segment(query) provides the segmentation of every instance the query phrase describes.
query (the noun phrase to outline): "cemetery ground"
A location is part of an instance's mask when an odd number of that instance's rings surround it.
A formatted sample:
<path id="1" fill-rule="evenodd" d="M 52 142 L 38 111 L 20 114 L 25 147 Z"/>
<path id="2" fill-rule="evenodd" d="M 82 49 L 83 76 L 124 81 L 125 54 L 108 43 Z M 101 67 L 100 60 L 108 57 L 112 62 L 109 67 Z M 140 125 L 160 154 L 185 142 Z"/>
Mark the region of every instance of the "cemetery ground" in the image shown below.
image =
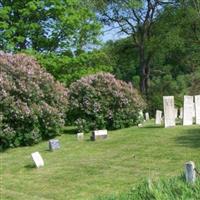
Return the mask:
<path id="1" fill-rule="evenodd" d="M 0 171 L 1 177 L 1 200 L 62 200 L 70 199 L 81 200 L 94 199 L 99 196 L 105 195 L 116 194 L 129 191 L 131 187 L 136 185 L 149 178 L 155 181 L 159 179 L 172 177 L 182 175 L 185 162 L 192 159 L 200 169 L 200 130 L 199 126 L 178 126 L 174 128 L 165 128 L 155 125 L 151 122 L 146 124 L 143 128 L 134 127 L 108 132 L 108 139 L 94 142 L 89 140 L 91 134 L 86 134 L 83 141 L 77 141 L 74 128 L 66 128 L 62 136 L 56 137 L 60 140 L 61 148 L 53 152 L 48 151 L 48 141 L 46 141 L 31 147 L 23 147 L 7 150 L 1 153 L 0 159 L 1 167 Z M 39 151 L 44 160 L 45 166 L 38 169 L 34 167 L 31 158 L 31 152 Z"/>

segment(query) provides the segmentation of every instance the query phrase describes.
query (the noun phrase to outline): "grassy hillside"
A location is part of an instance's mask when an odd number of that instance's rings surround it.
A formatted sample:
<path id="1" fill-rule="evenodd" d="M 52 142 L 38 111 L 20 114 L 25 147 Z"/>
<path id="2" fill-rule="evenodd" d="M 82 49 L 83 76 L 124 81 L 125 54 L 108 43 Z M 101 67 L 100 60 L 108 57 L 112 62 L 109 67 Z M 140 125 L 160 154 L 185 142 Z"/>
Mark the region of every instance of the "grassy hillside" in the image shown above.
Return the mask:
<path id="1" fill-rule="evenodd" d="M 181 126 L 167 129 L 148 124 L 143 128 L 133 127 L 131 128 L 109 132 L 109 138 L 104 141 L 91 142 L 89 139 L 90 135 L 86 135 L 84 141 L 77 141 L 73 129 L 68 128 L 62 136 L 58 137 L 61 144 L 61 149 L 54 152 L 48 152 L 48 142 L 43 142 L 32 147 L 25 147 L 8 150 L 0 154 L 1 170 L 0 168 L 1 180 L 1 200 L 53 200 L 80 200 L 93 199 L 99 196 L 114 194 L 117 195 L 122 192 L 127 192 L 133 187 L 150 178 L 153 182 L 159 178 L 167 178 L 179 175 L 183 172 L 184 163 L 189 160 L 193 160 L 195 163 L 200 164 L 200 130 L 199 126 L 191 126 L 185 127 Z M 38 169 L 34 168 L 31 159 L 30 154 L 35 151 L 39 151 L 44 159 L 45 167 Z"/>

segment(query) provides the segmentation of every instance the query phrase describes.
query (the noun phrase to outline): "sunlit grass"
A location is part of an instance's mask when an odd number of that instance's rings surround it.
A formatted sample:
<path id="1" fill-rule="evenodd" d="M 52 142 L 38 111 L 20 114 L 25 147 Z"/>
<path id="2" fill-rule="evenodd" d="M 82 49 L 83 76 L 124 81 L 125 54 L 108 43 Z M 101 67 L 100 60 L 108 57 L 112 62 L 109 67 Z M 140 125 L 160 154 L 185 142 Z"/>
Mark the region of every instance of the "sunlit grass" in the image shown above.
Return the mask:
<path id="1" fill-rule="evenodd" d="M 127 191 L 134 186 L 149 178 L 153 180 L 160 178 L 166 178 L 180 175 L 183 171 L 184 163 L 189 160 L 192 160 L 198 164 L 200 159 L 200 126 L 194 126 L 170 128 L 167 129 L 148 124 L 143 128 L 134 127 L 116 131 L 109 131 L 109 138 L 106 140 L 93 142 L 89 141 L 90 135 L 86 135 L 84 141 L 77 141 L 76 136 L 71 128 L 66 129 L 64 134 L 58 138 L 61 144 L 61 149 L 53 152 L 48 151 L 48 142 L 43 142 L 35 146 L 10 149 L 2 153 L 0 158 L 1 164 L 1 199 L 4 200 L 49 200 L 84 199 L 94 199 L 95 197 L 103 195 L 116 194 Z M 45 166 L 39 169 L 33 168 L 32 161 L 30 155 L 34 151 L 39 151 L 44 159 Z"/>

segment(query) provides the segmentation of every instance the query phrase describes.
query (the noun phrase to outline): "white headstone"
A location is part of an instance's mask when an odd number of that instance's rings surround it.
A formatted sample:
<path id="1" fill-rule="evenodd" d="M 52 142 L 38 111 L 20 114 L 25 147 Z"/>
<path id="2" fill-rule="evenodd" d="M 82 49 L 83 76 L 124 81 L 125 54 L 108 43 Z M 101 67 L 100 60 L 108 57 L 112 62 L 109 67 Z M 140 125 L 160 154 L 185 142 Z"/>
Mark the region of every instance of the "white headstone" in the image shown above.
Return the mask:
<path id="1" fill-rule="evenodd" d="M 79 140 L 83 140 L 84 138 L 84 133 L 77 133 L 77 139 Z"/>
<path id="2" fill-rule="evenodd" d="M 196 120 L 196 124 L 200 125 L 200 95 L 196 95 L 195 98 L 195 106 Z"/>
<path id="3" fill-rule="evenodd" d="M 33 160 L 37 168 L 42 167 L 44 166 L 44 162 L 40 154 L 38 153 L 40 152 L 35 152 L 31 154 Z"/>
<path id="4" fill-rule="evenodd" d="M 151 118 L 149 118 L 149 113 L 147 111 L 145 114 L 145 118 L 147 121 Z"/>
<path id="5" fill-rule="evenodd" d="M 144 117 L 143 112 L 141 109 L 139 112 L 139 119 L 142 121 L 144 121 Z"/>
<path id="6" fill-rule="evenodd" d="M 156 110 L 156 118 L 155 123 L 156 125 L 160 125 L 162 122 L 162 111 L 158 110 Z"/>
<path id="7" fill-rule="evenodd" d="M 91 140 L 104 139 L 106 139 L 108 134 L 107 131 L 108 130 L 96 130 L 92 132 Z"/>
<path id="8" fill-rule="evenodd" d="M 176 108 L 174 108 L 174 111 L 175 119 L 178 118 L 178 109 Z"/>
<path id="9" fill-rule="evenodd" d="M 181 106 L 180 111 L 180 113 L 179 118 L 182 119 L 183 119 L 183 108 Z"/>
<path id="10" fill-rule="evenodd" d="M 185 166 L 185 173 L 186 181 L 190 183 L 194 183 L 196 179 L 196 176 L 195 165 L 193 161 L 190 161 L 186 163 Z"/>
<path id="11" fill-rule="evenodd" d="M 165 96 L 163 97 L 164 111 L 164 120 L 165 128 L 170 127 L 171 127 L 175 126 L 175 122 L 174 107 L 174 96 Z"/>
<path id="12" fill-rule="evenodd" d="M 183 116 L 183 125 L 192 125 L 193 123 L 193 111 L 194 109 L 193 96 L 184 96 L 184 101 Z"/>

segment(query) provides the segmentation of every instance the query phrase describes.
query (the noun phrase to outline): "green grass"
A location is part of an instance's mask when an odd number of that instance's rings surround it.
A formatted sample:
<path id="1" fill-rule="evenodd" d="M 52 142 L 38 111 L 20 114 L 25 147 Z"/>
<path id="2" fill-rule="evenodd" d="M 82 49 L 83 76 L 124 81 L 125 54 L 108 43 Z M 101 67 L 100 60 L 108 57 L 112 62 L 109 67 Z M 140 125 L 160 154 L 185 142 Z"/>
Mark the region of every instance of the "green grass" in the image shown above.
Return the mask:
<path id="1" fill-rule="evenodd" d="M 81 200 L 94 199 L 99 196 L 109 195 L 112 194 L 117 195 L 123 192 L 127 192 L 133 187 L 145 180 L 149 178 L 154 181 L 160 178 L 167 178 L 179 175 L 183 172 L 184 163 L 189 160 L 193 160 L 195 163 L 200 164 L 200 126 L 194 126 L 170 128 L 166 129 L 148 124 L 143 128 L 134 127 L 116 131 L 110 131 L 108 140 L 92 142 L 89 140 L 90 134 L 86 135 L 84 141 L 77 141 L 72 129 L 66 129 L 64 134 L 58 138 L 61 144 L 61 149 L 53 152 L 48 152 L 48 143 L 47 141 L 31 147 L 24 147 L 8 150 L 0 154 L 1 169 L 0 171 L 1 177 L 0 185 L 1 189 L 1 200 L 74 200 Z M 45 162 L 45 167 L 38 169 L 34 168 L 31 159 L 30 154 L 39 150 Z"/>

